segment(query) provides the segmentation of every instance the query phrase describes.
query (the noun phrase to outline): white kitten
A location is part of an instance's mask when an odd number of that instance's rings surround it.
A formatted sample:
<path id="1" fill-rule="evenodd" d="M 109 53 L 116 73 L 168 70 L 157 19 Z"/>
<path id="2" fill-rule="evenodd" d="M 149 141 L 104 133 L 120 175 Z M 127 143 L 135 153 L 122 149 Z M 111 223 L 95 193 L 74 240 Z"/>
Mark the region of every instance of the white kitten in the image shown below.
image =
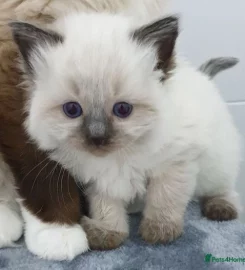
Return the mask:
<path id="1" fill-rule="evenodd" d="M 26 124 L 26 129 L 32 139 L 44 150 L 49 151 L 52 159 L 60 162 L 80 181 L 89 184 L 88 192 L 91 206 L 90 212 L 92 220 L 84 219 L 84 225 L 92 248 L 111 248 L 120 244 L 128 234 L 128 225 L 125 207 L 137 197 L 145 197 L 145 207 L 140 231 L 144 239 L 150 242 L 169 242 L 182 234 L 184 213 L 188 203 L 194 195 L 201 199 L 204 216 L 216 220 L 228 220 L 236 218 L 238 203 L 234 185 L 238 172 L 240 156 L 240 146 L 239 137 L 227 108 L 213 82 L 205 75 L 174 55 L 174 47 L 178 32 L 178 18 L 168 17 L 137 29 L 127 17 L 104 14 L 85 14 L 81 13 L 68 16 L 57 22 L 52 31 L 44 31 L 28 24 L 20 23 L 12 24 L 14 36 L 25 61 L 25 70 L 30 76 L 32 83 L 29 89 L 30 98 L 27 108 L 29 115 Z"/>
<path id="2" fill-rule="evenodd" d="M 28 173 L 28 178 L 34 182 L 29 182 L 25 179 L 25 184 L 16 183 L 19 195 L 29 207 L 27 212 L 23 205 L 22 205 L 25 222 L 25 237 L 27 245 L 30 251 L 43 258 L 60 260 L 67 259 L 71 259 L 88 249 L 86 236 L 81 226 L 73 225 L 70 218 L 74 213 L 79 206 L 74 207 L 69 201 L 69 208 L 66 201 L 64 212 L 54 211 L 55 200 L 48 194 L 52 193 L 49 186 L 49 192 L 44 194 L 39 190 L 37 183 L 41 182 L 43 188 L 43 180 L 49 177 L 50 182 L 53 180 L 59 189 L 61 194 L 55 190 L 57 200 L 64 200 L 64 192 L 70 195 L 70 190 L 63 191 L 61 186 L 67 183 L 65 180 L 72 182 L 71 177 L 63 178 L 64 174 L 57 173 L 57 185 L 54 180 L 53 167 L 51 175 L 47 169 L 51 164 L 48 159 L 42 161 L 35 164 L 37 156 L 36 149 L 33 149 L 33 162 L 29 162 L 23 156 L 21 161 L 19 153 L 15 151 L 16 143 L 9 138 L 7 145 L 5 140 L 8 136 L 8 130 L 13 135 L 13 130 L 8 127 L 1 135 L 1 143 L 4 147 L 3 152 L 6 163 L 0 156 L 0 247 L 5 247 L 10 245 L 21 236 L 23 229 L 23 221 L 16 200 L 17 195 L 15 191 L 14 182 L 21 182 L 21 176 L 26 177 L 15 171 L 15 175 L 18 175 L 18 180 L 13 178 L 11 166 L 18 171 L 15 165 L 9 164 L 10 159 L 13 163 L 14 158 L 9 156 L 11 151 L 14 153 L 17 163 L 22 165 L 21 171 L 22 173 L 30 167 L 31 173 Z M 1 15 L 5 16 L 6 22 L 9 18 L 28 19 L 32 19 L 30 21 L 44 24 L 56 18 L 73 10 L 88 12 L 100 12 L 121 13 L 132 16 L 136 19 L 139 24 L 141 20 L 145 22 L 158 17 L 165 11 L 167 0 L 76 0 L 64 1 L 56 0 L 48 1 L 45 6 L 45 1 L 33 0 L 35 1 L 26 1 L 20 5 L 15 0 L 10 3 L 2 3 L 0 9 Z M 18 81 L 19 72 L 12 68 L 12 63 L 8 66 L 16 49 L 11 42 L 6 40 L 1 46 L 4 52 L 1 58 L 5 67 L 1 74 L 5 85 L 5 74 L 7 71 L 9 79 L 7 79 L 9 89 L 5 86 L 1 91 L 1 103 L 8 108 L 13 105 L 20 96 L 18 92 L 13 100 L 11 93 L 16 87 L 15 81 L 11 79 L 12 75 L 16 76 L 16 81 Z M 2 126 L 12 124 L 11 119 L 7 117 L 8 112 L 3 109 L 1 115 L 1 119 L 8 119 L 9 124 L 1 120 Z M 38 170 L 40 165 L 44 166 L 42 171 Z M 3 25 L 3 33 L 7 30 L 5 25 Z M 9 93 L 7 95 L 3 94 L 5 90 Z M 49 220 L 42 218 L 49 216 Z M 31 196 L 34 201 L 29 201 Z M 14 119 L 14 125 L 16 125 L 16 119 Z M 42 10 L 41 14 L 36 13 Z M 20 105 L 23 100 L 19 100 Z M 43 206 L 48 204 L 48 208 Z M 24 165 L 25 161 L 29 164 Z M 12 226 L 7 225 L 11 222 Z M 48 172 L 45 176 L 45 170 Z M 5 100 L 10 97 L 9 101 Z M 28 36 L 28 28 L 26 33 Z M 12 107 L 17 109 L 15 105 Z M 22 138 L 20 134 L 18 138 Z M 32 152 L 28 147 L 28 151 Z M 26 189 L 24 193 L 22 189 Z M 48 211 L 50 215 L 46 215 Z M 61 219 L 63 222 L 61 226 Z M 38 169 L 37 173 L 34 172 Z"/>

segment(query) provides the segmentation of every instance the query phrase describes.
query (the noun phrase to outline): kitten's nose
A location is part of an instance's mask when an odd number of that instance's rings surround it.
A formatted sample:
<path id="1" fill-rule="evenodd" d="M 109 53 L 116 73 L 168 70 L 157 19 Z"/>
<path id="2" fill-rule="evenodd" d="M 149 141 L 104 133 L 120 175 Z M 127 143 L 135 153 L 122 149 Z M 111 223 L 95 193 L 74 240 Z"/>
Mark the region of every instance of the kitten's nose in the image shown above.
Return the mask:
<path id="1" fill-rule="evenodd" d="M 86 136 L 87 140 L 88 143 L 98 147 L 101 146 L 108 144 L 109 139 L 109 135 L 107 131 L 106 126 L 102 123 L 98 122 L 94 122 L 87 126 L 86 132 Z"/>
<path id="2" fill-rule="evenodd" d="M 107 118 L 104 112 L 102 112 L 99 114 L 96 110 L 97 114 L 93 113 L 85 117 L 83 125 L 83 131 L 84 129 L 86 139 L 88 144 L 91 144 L 98 147 L 100 146 L 104 146 L 110 143 L 110 139 L 112 135 L 112 131 L 110 123 Z"/>
<path id="3" fill-rule="evenodd" d="M 102 146 L 107 144 L 108 139 L 106 137 L 102 136 L 93 136 L 95 137 L 90 137 L 91 142 L 96 146 Z"/>

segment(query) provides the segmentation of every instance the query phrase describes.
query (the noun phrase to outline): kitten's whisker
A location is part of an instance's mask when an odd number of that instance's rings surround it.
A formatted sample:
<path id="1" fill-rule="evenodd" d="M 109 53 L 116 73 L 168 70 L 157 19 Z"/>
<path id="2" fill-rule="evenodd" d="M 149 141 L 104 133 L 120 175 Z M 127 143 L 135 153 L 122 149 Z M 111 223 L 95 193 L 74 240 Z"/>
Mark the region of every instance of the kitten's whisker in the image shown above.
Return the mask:
<path id="1" fill-rule="evenodd" d="M 56 163 L 52 171 L 51 172 L 52 174 L 50 178 L 49 185 L 49 192 L 52 199 L 54 202 L 52 192 L 54 190 L 50 189 L 53 178 L 55 171 L 58 166 L 60 161 L 59 161 L 57 162 Z"/>
<path id="2" fill-rule="evenodd" d="M 80 188 L 82 187 L 80 186 L 79 185 L 75 180 L 76 185 L 78 188 L 82 193 L 83 195 L 84 193 L 84 189 Z"/>
<path id="3" fill-rule="evenodd" d="M 35 180 L 34 180 L 31 190 L 30 194 L 31 193 L 32 193 L 33 190 L 36 183 L 38 179 L 38 177 L 43 170 L 47 167 L 50 162 L 50 161 L 45 165 L 43 167 L 36 176 Z"/>
<path id="4" fill-rule="evenodd" d="M 55 165 L 53 168 L 49 173 L 50 174 L 47 174 L 46 178 L 44 179 L 46 179 L 52 174 L 53 175 L 56 168 L 58 164 L 57 165 L 57 161 Z M 52 179 L 52 176 L 51 177 Z"/>
<path id="5" fill-rule="evenodd" d="M 35 170 L 36 168 L 42 164 L 44 163 L 42 162 L 45 162 L 48 158 L 49 157 L 46 158 L 40 162 L 33 168 L 28 172 L 22 180 L 22 184 L 23 182 L 29 174 Z"/>
<path id="6" fill-rule="evenodd" d="M 57 199 L 60 207 L 62 207 L 61 204 L 59 193 L 59 184 L 61 173 L 63 169 L 62 165 L 60 168 L 59 176 L 58 174 L 57 187 L 56 193 L 57 195 Z"/>
<path id="7" fill-rule="evenodd" d="M 52 172 L 52 174 L 49 180 L 49 194 L 52 201 L 54 202 L 52 191 L 52 190 L 51 186 L 54 173 L 58 165 L 57 161 L 56 164 L 55 163 L 53 170 L 52 168 L 50 175 Z M 46 179 L 48 177 L 47 175 Z"/>
<path id="8" fill-rule="evenodd" d="M 68 207 L 67 209 L 66 203 L 64 198 L 63 189 L 63 185 L 64 175 L 66 172 L 66 171 L 63 167 L 63 172 L 61 180 L 61 195 L 63 200 L 64 206 L 68 213 Z"/>
<path id="9" fill-rule="evenodd" d="M 69 185 L 70 181 L 70 173 L 68 173 L 68 178 L 67 185 L 68 183 L 67 187 L 69 196 L 72 202 L 74 202 L 74 201 L 71 195 L 70 190 L 70 186 L 69 188 L 70 184 Z"/>
<path id="10" fill-rule="evenodd" d="M 42 211 L 43 207 L 42 205 L 41 207 L 35 214 L 36 216 Z"/>

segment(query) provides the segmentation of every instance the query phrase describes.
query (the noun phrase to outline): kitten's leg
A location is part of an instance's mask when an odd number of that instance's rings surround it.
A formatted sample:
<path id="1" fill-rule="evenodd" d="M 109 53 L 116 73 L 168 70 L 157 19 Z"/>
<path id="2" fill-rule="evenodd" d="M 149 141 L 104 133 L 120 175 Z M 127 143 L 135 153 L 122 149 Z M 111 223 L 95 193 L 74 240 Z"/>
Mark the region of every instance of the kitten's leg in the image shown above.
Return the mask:
<path id="1" fill-rule="evenodd" d="M 194 164 L 188 164 L 179 162 L 181 163 L 173 165 L 163 173 L 160 175 L 155 175 L 150 178 L 147 190 L 146 202 L 143 219 L 140 228 L 140 232 L 144 240 L 151 243 L 155 243 L 159 242 L 163 243 L 167 243 L 172 241 L 179 237 L 182 233 L 183 227 L 184 214 L 188 203 L 194 191 L 195 187 L 197 171 L 197 166 Z"/>
<path id="2" fill-rule="evenodd" d="M 222 221 L 226 221 L 236 219 L 238 218 L 239 203 L 239 199 L 238 195 L 235 191 L 231 189 L 225 193 L 217 195 L 207 196 L 203 197 L 201 200 L 201 204 L 202 212 L 204 216 L 211 220 Z"/>
<path id="3" fill-rule="evenodd" d="M 86 235 L 83 229 L 79 223 L 81 216 L 78 190 L 74 180 L 67 172 L 54 162 L 48 161 L 40 167 L 35 168 L 19 181 L 19 191 L 22 198 L 24 199 L 21 207 L 24 220 L 26 224 L 25 233 L 25 239 L 28 250 L 42 258 L 54 260 L 71 260 L 76 256 L 88 250 L 88 244 Z"/>
<path id="4" fill-rule="evenodd" d="M 97 193 L 92 187 L 88 190 L 90 217 L 92 218 L 82 218 L 82 224 L 87 234 L 89 245 L 91 249 L 105 250 L 112 249 L 116 248 L 122 244 L 124 240 L 128 237 L 129 230 L 128 225 L 127 214 L 125 208 L 124 202 L 118 199 L 111 198 L 104 195 Z"/>
<path id="5" fill-rule="evenodd" d="M 227 126 L 221 123 L 221 127 L 225 127 L 225 131 L 217 130 L 215 137 L 217 141 L 214 141 L 211 148 L 206 150 L 207 155 L 202 156 L 202 162 L 203 166 L 197 185 L 196 194 L 200 199 L 202 212 L 204 216 L 211 220 L 223 221 L 237 219 L 242 209 L 241 208 L 240 199 L 238 194 L 235 190 L 236 181 L 239 175 L 239 171 L 241 159 L 241 149 L 242 149 L 239 136 L 234 127 L 228 125 L 231 125 L 230 121 L 227 117 Z M 223 135 L 225 132 L 225 138 Z"/>
<path id="6" fill-rule="evenodd" d="M 11 171 L 7 164 L 4 161 L 0 153 L 0 248 L 5 247 L 13 246 L 13 242 L 18 240 L 21 236 L 23 231 L 23 221 L 20 212 L 19 206 L 16 201 L 17 195 L 14 185 L 14 178 Z"/>

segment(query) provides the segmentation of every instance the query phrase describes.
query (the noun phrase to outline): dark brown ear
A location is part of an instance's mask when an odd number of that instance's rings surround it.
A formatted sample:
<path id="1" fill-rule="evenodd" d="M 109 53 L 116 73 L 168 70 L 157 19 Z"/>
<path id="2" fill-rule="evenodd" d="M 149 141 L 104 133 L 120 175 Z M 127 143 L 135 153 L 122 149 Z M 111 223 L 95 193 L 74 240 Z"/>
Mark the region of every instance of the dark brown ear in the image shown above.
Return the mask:
<path id="1" fill-rule="evenodd" d="M 158 53 L 159 59 L 158 68 L 162 68 L 164 71 L 169 69 L 169 65 L 171 65 L 171 58 L 172 58 L 175 45 L 179 30 L 178 23 L 178 17 L 174 16 L 169 16 L 157 21 L 153 23 L 142 27 L 138 29 L 133 32 L 133 38 L 142 44 L 151 44 L 156 46 Z"/>
<path id="2" fill-rule="evenodd" d="M 8 25 L 11 27 L 14 40 L 17 45 L 22 56 L 25 62 L 27 72 L 33 74 L 34 72 L 30 59 L 31 55 L 33 52 L 37 47 L 39 45 L 44 43 L 54 45 L 58 43 L 62 43 L 63 41 L 63 37 L 57 33 L 49 31 L 45 31 L 33 25 L 27 23 L 19 22 L 12 22 Z"/>

